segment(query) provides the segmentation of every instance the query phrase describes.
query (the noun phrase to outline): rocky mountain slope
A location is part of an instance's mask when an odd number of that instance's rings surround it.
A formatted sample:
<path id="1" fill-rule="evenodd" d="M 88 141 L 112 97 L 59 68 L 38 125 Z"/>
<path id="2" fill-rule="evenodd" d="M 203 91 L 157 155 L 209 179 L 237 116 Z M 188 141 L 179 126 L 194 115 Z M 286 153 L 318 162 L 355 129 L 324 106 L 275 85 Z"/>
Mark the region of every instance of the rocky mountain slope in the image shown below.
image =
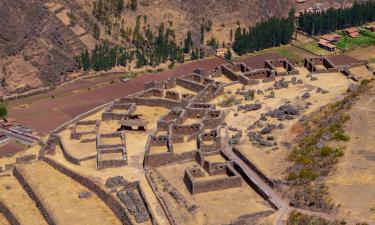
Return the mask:
<path id="1" fill-rule="evenodd" d="M 104 26 L 100 24 L 92 14 L 93 6 L 93 0 L 1 0 L 0 5 L 0 71 L 1 91 L 7 93 L 19 92 L 44 86 L 55 85 L 63 82 L 67 74 L 76 69 L 73 56 L 85 48 L 92 49 L 97 42 L 93 37 L 93 24 L 98 23 L 100 27 L 100 37 L 114 42 L 126 44 L 114 36 L 115 32 L 110 35 L 105 33 Z M 230 30 L 236 28 L 240 22 L 241 26 L 249 26 L 258 21 L 274 15 L 283 16 L 287 14 L 291 7 L 296 6 L 295 0 L 138 0 L 138 6 L 135 12 L 129 9 L 124 10 L 120 17 L 125 27 L 134 28 L 137 16 L 147 17 L 147 25 L 154 29 L 161 23 L 168 24 L 175 30 L 177 40 L 183 40 L 188 30 L 192 30 L 195 41 L 199 40 L 201 20 L 212 20 L 212 30 L 205 34 L 206 39 L 213 37 L 217 38 L 220 42 L 230 42 Z M 323 2 L 325 6 L 337 6 L 344 0 L 308 0 L 305 4 L 297 6 L 297 10 L 310 7 L 314 2 Z M 74 25 L 70 23 L 68 13 L 74 13 L 76 20 Z M 124 4 L 128 4 L 128 0 L 124 0 Z"/>

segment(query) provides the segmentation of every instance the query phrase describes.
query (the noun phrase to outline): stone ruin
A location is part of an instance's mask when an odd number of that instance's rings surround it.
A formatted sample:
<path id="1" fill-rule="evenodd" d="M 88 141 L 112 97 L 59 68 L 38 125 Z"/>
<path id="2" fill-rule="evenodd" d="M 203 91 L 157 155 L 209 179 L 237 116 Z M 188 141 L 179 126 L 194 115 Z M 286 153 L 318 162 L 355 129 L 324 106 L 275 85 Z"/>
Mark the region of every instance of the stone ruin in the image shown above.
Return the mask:
<path id="1" fill-rule="evenodd" d="M 127 103 L 115 102 L 105 110 L 102 114 L 102 119 L 103 121 L 110 120 L 122 120 L 132 115 L 136 109 L 136 104 L 132 103 Z"/>
<path id="2" fill-rule="evenodd" d="M 127 209 L 134 218 L 137 223 L 142 223 L 147 221 L 151 219 L 151 214 L 149 211 L 149 205 L 146 199 L 143 191 L 138 181 L 136 182 L 129 182 L 125 180 L 122 176 L 112 177 L 107 179 L 106 183 L 106 187 L 111 189 L 115 192 L 117 197 L 120 201 Z M 115 188 L 120 188 L 120 190 L 116 190 Z"/>
<path id="3" fill-rule="evenodd" d="M 221 139 L 220 132 L 221 128 L 220 126 L 210 131 L 199 134 L 197 141 L 197 148 L 202 152 L 211 152 L 216 151 L 221 148 Z"/>
<path id="4" fill-rule="evenodd" d="M 198 151 L 196 156 L 196 160 L 200 167 L 194 167 L 185 169 L 184 181 L 187 188 L 192 194 L 221 190 L 230 188 L 241 187 L 242 185 L 242 178 L 233 167 L 233 162 L 229 161 L 223 162 L 213 162 L 205 160 L 203 152 Z"/>
<path id="5" fill-rule="evenodd" d="M 339 72 L 339 69 L 333 64 L 331 60 L 326 57 L 312 57 L 310 58 L 306 58 L 304 61 L 304 66 L 312 73 L 324 73 Z"/>
<path id="6" fill-rule="evenodd" d="M 70 138 L 73 139 L 80 140 L 82 136 L 87 135 L 93 134 L 96 135 L 99 128 L 100 122 L 99 120 L 86 120 L 84 121 L 79 121 L 75 122 L 71 131 L 71 133 Z M 90 126 L 94 127 L 93 128 L 86 131 L 79 131 L 79 127 L 88 127 Z M 80 141 L 84 143 L 87 142 L 93 142 L 97 140 L 94 138 L 92 139 L 84 139 Z"/>
<path id="7" fill-rule="evenodd" d="M 97 168 L 100 169 L 108 168 L 119 167 L 127 165 L 127 154 L 125 141 L 125 137 L 123 132 L 114 132 L 116 133 L 102 134 L 98 134 L 96 139 L 97 157 Z M 120 141 L 118 143 L 110 144 L 103 143 L 104 139 L 110 139 L 112 140 L 116 138 Z"/>
<path id="8" fill-rule="evenodd" d="M 46 143 L 44 145 L 43 143 L 39 154 L 40 156 L 47 155 L 54 155 L 56 151 L 56 145 L 58 145 L 60 141 L 60 139 L 59 135 L 55 134 L 50 134 Z"/>
<path id="9" fill-rule="evenodd" d="M 278 59 L 274 60 L 266 60 L 265 63 L 265 67 L 270 69 L 271 70 L 275 71 L 275 75 L 278 76 L 294 75 L 298 75 L 299 73 L 300 72 L 296 69 L 295 69 L 294 65 L 287 60 L 285 59 Z M 284 68 L 280 70 L 279 68 Z"/>
<path id="10" fill-rule="evenodd" d="M 260 81 L 264 83 L 274 81 L 276 76 L 297 75 L 299 74 L 299 70 L 295 69 L 294 65 L 286 59 L 278 59 L 274 60 L 266 60 L 263 68 L 258 69 L 254 69 L 249 67 L 244 63 L 231 64 L 221 65 L 221 72 L 231 80 L 234 81 L 238 81 L 244 85 L 255 85 L 260 83 Z"/>

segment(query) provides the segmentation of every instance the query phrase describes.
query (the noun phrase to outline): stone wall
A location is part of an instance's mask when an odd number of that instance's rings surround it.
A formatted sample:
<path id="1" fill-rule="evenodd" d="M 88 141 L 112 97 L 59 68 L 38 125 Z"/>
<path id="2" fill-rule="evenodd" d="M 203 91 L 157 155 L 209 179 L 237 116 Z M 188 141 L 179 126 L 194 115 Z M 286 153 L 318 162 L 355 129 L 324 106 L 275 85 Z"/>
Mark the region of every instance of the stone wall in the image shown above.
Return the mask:
<path id="1" fill-rule="evenodd" d="M 225 112 L 220 110 L 210 110 L 208 111 L 207 111 L 205 116 L 204 117 L 202 122 L 203 124 L 204 129 L 213 129 L 217 127 L 223 123 L 225 118 Z"/>
<path id="2" fill-rule="evenodd" d="M 105 110 L 102 114 L 102 120 L 106 121 L 107 120 L 122 120 L 127 115 L 131 115 L 136 109 L 136 104 L 132 103 L 127 103 L 115 102 L 110 106 L 109 106 L 107 110 Z M 117 113 L 113 111 L 116 110 L 120 110 L 127 111 L 122 113 Z"/>
<path id="3" fill-rule="evenodd" d="M 165 94 L 165 98 L 175 100 L 180 100 L 181 96 L 180 98 L 180 93 L 173 91 L 166 91 Z"/>
<path id="4" fill-rule="evenodd" d="M 58 163 L 50 158 L 45 157 L 42 159 L 57 170 L 74 180 L 94 193 L 109 207 L 120 221 L 125 225 L 132 225 L 132 224 L 126 212 L 119 202 L 115 199 L 115 197 L 108 193 L 97 184 L 86 177 L 78 174 L 71 170 Z"/>
<path id="5" fill-rule="evenodd" d="M 177 78 L 176 83 L 176 84 L 181 86 L 189 90 L 196 92 L 198 92 L 204 89 L 205 87 L 206 86 L 202 84 L 197 82 L 182 78 Z"/>
<path id="6" fill-rule="evenodd" d="M 220 149 L 221 145 L 221 138 L 219 134 L 218 135 L 217 130 L 212 130 L 211 132 L 205 133 L 200 134 L 197 140 L 197 145 L 198 149 L 202 152 L 211 152 Z M 204 143 L 208 141 L 213 143 L 208 144 Z"/>
<path id="7" fill-rule="evenodd" d="M 67 150 L 63 141 L 59 135 L 58 143 L 60 147 L 65 159 L 71 163 L 76 165 L 80 165 L 80 160 L 72 156 Z"/>
<path id="8" fill-rule="evenodd" d="M 193 161 L 195 160 L 196 150 L 192 150 L 194 151 L 185 152 L 180 154 L 176 154 L 172 152 L 163 153 L 155 154 L 145 154 L 144 167 L 149 168 L 154 168 L 173 163 L 177 163 L 183 161 Z"/>
<path id="9" fill-rule="evenodd" d="M 172 77 L 169 77 L 165 82 L 164 80 L 165 85 L 165 89 L 170 89 L 175 87 L 176 85 L 176 78 Z"/>
<path id="10" fill-rule="evenodd" d="M 326 57 L 317 57 L 313 58 L 306 58 L 304 62 L 304 66 L 312 73 L 326 73 L 337 72 L 339 71 L 337 67 L 335 67 L 331 60 Z M 319 67 L 318 69 L 317 65 L 322 65 L 324 68 Z"/>
<path id="11" fill-rule="evenodd" d="M 177 135 L 191 135 L 199 133 L 199 132 L 202 128 L 202 124 L 200 123 L 193 123 L 195 124 L 184 125 L 174 124 L 170 125 L 170 134 Z"/>
<path id="12" fill-rule="evenodd" d="M 84 121 L 79 121 L 75 122 L 72 131 L 71 129 L 71 133 L 70 137 L 71 139 L 75 139 L 79 140 L 83 135 L 94 134 L 96 134 L 99 128 L 100 122 L 99 120 L 88 120 Z M 90 125 L 95 125 L 95 127 L 93 130 L 89 131 L 81 132 L 77 131 L 77 127 L 80 126 L 92 126 Z M 94 139 L 93 141 L 95 141 Z"/>
<path id="13" fill-rule="evenodd" d="M 162 131 L 166 131 L 169 129 L 169 125 L 173 123 L 174 124 L 180 124 L 184 122 L 187 118 L 187 115 L 185 110 L 180 108 L 175 108 L 165 114 L 158 120 L 157 125 L 157 130 Z"/>
<path id="14" fill-rule="evenodd" d="M 255 172 L 256 172 L 259 177 L 261 177 L 263 181 L 267 183 L 271 188 L 274 188 L 274 182 L 269 178 L 262 172 L 246 157 L 237 149 L 235 148 L 233 148 L 233 152 L 249 167 Z"/>
<path id="15" fill-rule="evenodd" d="M 157 98 L 146 98 L 134 97 L 131 97 L 121 100 L 124 101 L 135 103 L 138 105 L 141 105 L 153 107 L 161 107 L 169 109 L 173 109 L 173 108 L 181 106 L 181 103 L 178 101 L 169 99 Z"/>
<path id="16" fill-rule="evenodd" d="M 144 83 L 144 90 L 147 90 L 152 88 L 163 89 L 164 89 L 164 85 L 163 81 L 150 81 L 152 82 L 148 82 Z"/>
<path id="17" fill-rule="evenodd" d="M 20 225 L 19 221 L 17 219 L 13 214 L 6 206 L 5 204 L 0 201 L 0 213 L 2 213 L 7 220 L 11 225 Z"/>
<path id="18" fill-rule="evenodd" d="M 185 172 L 184 181 L 189 191 L 194 194 L 213 191 L 226 189 L 230 188 L 241 187 L 242 185 L 242 179 L 233 168 L 231 165 L 226 165 L 225 173 L 229 176 L 224 178 L 221 177 L 216 179 L 212 178 L 208 180 L 200 179 L 196 178 L 203 178 L 203 172 L 197 172 L 194 170 L 202 170 L 199 168 L 187 169 Z"/>
<path id="19" fill-rule="evenodd" d="M 192 102 L 188 104 L 186 108 L 187 113 L 187 117 L 192 118 L 203 118 L 208 110 L 213 110 L 216 108 L 215 105 L 211 104 L 201 103 Z"/>
<path id="20" fill-rule="evenodd" d="M 235 70 L 234 71 L 232 64 L 231 66 L 227 65 L 221 65 L 221 73 L 227 77 L 232 81 L 237 81 L 239 77 Z"/>
<path id="21" fill-rule="evenodd" d="M 43 203 L 38 197 L 29 184 L 28 184 L 23 176 L 18 170 L 17 166 L 16 165 L 13 169 L 13 174 L 17 179 L 23 188 L 29 196 L 34 202 L 38 209 L 49 225 L 56 225 L 55 221 L 53 219 L 43 204 Z"/>
<path id="22" fill-rule="evenodd" d="M 293 67 L 295 66 L 287 60 L 285 59 L 277 59 L 275 60 L 266 60 L 265 63 L 265 68 L 268 68 L 274 71 L 276 76 L 297 75 L 299 74 L 299 71 Z M 276 67 L 283 67 L 286 71 L 281 72 L 277 71 Z"/>

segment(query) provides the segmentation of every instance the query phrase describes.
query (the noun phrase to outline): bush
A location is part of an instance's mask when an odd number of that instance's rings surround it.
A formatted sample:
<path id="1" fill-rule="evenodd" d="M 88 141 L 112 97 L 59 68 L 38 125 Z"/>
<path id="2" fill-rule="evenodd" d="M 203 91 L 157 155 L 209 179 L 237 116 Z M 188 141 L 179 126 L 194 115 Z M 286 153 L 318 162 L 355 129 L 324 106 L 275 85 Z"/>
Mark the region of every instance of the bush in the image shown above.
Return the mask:
<path id="1" fill-rule="evenodd" d="M 307 169 L 306 168 L 302 169 L 299 173 L 298 178 L 299 176 L 299 179 L 307 180 L 311 181 L 316 179 L 319 175 L 315 172 L 310 169 Z"/>
<path id="2" fill-rule="evenodd" d="M 350 137 L 342 132 L 343 131 L 338 131 L 334 133 L 332 139 L 332 140 L 343 141 L 349 141 L 350 139 Z"/>
<path id="3" fill-rule="evenodd" d="M 0 116 L 1 118 L 5 118 L 6 117 L 8 112 L 6 106 L 4 104 L 0 104 Z"/>
<path id="4" fill-rule="evenodd" d="M 231 107 L 235 105 L 237 105 L 241 103 L 241 101 L 235 98 L 237 97 L 233 96 L 229 96 L 231 97 L 226 96 L 225 95 L 224 100 L 223 100 L 218 104 L 222 107 Z"/>
<path id="5" fill-rule="evenodd" d="M 321 148 L 320 151 L 320 155 L 323 157 L 327 157 L 331 155 L 334 151 L 334 149 L 328 146 L 325 146 Z"/>

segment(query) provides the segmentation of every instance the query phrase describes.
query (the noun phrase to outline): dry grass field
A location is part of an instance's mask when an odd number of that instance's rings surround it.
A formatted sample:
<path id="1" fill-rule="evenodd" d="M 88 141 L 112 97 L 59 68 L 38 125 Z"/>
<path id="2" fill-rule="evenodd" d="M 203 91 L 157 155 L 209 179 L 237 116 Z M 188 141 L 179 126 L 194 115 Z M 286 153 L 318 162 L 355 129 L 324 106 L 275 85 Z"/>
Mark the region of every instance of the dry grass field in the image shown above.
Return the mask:
<path id="1" fill-rule="evenodd" d="M 187 198 L 198 205 L 203 217 L 201 220 L 205 222 L 201 224 L 228 224 L 239 216 L 273 209 L 259 195 L 244 182 L 240 188 L 235 188 L 219 191 L 215 191 L 193 195 L 188 191 L 183 181 L 185 169 L 196 165 L 196 163 L 184 163 L 173 165 L 160 167 L 158 170 L 163 176 Z"/>
<path id="2" fill-rule="evenodd" d="M 68 177 L 59 172 L 43 161 L 31 164 L 20 166 L 20 172 L 25 178 L 36 194 L 41 200 L 48 211 L 58 224 L 68 224 L 72 225 L 85 224 L 121 224 L 110 209 L 95 195 L 93 193 L 90 197 L 83 199 L 79 199 L 79 194 L 83 192 L 91 192 L 87 189 Z"/>
<path id="3" fill-rule="evenodd" d="M 2 177 L 0 180 L 0 201 L 3 202 L 19 221 L 21 224 L 40 225 L 45 225 L 47 224 L 35 204 L 22 187 L 15 177 Z M 0 224 L 4 224 L 0 220 Z"/>
<path id="4" fill-rule="evenodd" d="M 350 112 L 350 120 L 346 123 L 345 130 L 346 134 L 351 138 L 345 145 L 345 154 L 338 164 L 334 174 L 330 176 L 327 182 L 329 189 L 330 195 L 335 203 L 340 205 L 338 208 L 338 213 L 343 216 L 347 216 L 358 219 L 365 218 L 369 220 L 375 220 L 375 189 L 373 188 L 375 184 L 375 154 L 373 140 L 375 133 L 373 129 L 375 125 L 375 109 L 374 105 L 375 97 L 374 87 L 372 84 L 372 90 L 367 94 L 361 97 L 359 101 L 353 106 Z"/>
<path id="5" fill-rule="evenodd" d="M 240 129 L 244 131 L 255 121 L 259 119 L 262 113 L 265 113 L 278 107 L 288 101 L 294 104 L 302 104 L 304 101 L 294 100 L 298 96 L 302 96 L 305 92 L 309 92 L 311 96 L 307 101 L 313 104 L 308 108 L 303 110 L 302 116 L 314 111 L 327 104 L 338 100 L 342 95 L 346 93 L 347 87 L 352 82 L 344 76 L 338 73 L 322 74 L 313 75 L 319 79 L 313 82 L 304 76 L 308 73 L 304 68 L 300 68 L 300 74 L 299 78 L 303 80 L 303 84 L 297 85 L 290 85 L 287 89 L 274 90 L 276 98 L 271 98 L 265 99 L 264 96 L 256 95 L 254 101 L 242 101 L 247 104 L 257 102 L 262 104 L 261 110 L 247 112 L 243 111 L 238 112 L 238 116 L 234 116 L 235 112 L 236 106 L 231 107 L 231 111 L 226 118 L 225 122 L 229 125 Z M 285 128 L 281 130 L 276 130 L 271 133 L 279 143 L 277 149 L 255 146 L 250 143 L 247 137 L 242 138 L 240 144 L 236 147 L 268 176 L 273 178 L 282 179 L 285 177 L 285 172 L 289 165 L 287 158 L 289 154 L 289 149 L 281 143 L 292 142 L 296 134 L 293 126 L 298 120 L 285 121 L 281 122 L 274 119 L 266 122 L 277 124 L 282 122 Z M 262 83 L 256 86 L 247 88 L 247 89 L 264 90 L 272 86 L 273 83 Z M 241 84 L 226 86 L 225 91 L 231 91 L 233 96 L 238 96 L 233 93 L 242 88 Z M 217 104 L 229 96 L 223 95 L 213 100 L 212 103 Z M 315 93 L 318 86 L 330 92 L 326 94 Z M 291 79 L 287 77 L 286 80 Z"/>

